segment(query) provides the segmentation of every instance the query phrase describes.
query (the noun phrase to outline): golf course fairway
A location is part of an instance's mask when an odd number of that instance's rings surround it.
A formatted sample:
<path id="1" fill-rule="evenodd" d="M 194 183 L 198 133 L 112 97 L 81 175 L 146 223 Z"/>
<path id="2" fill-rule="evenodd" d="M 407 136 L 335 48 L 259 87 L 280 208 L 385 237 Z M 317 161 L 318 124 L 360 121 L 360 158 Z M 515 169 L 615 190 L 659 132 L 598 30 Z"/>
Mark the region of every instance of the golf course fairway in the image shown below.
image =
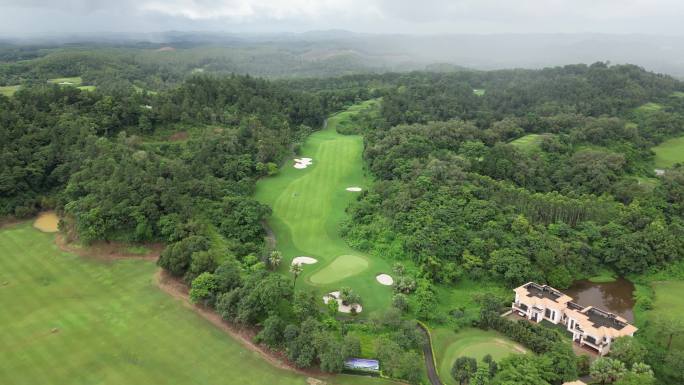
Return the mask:
<path id="1" fill-rule="evenodd" d="M 272 366 L 257 353 L 250 350 L 176 299 L 161 291 L 155 284 L 154 275 L 158 268 L 153 261 L 137 260 L 104 261 L 79 257 L 60 251 L 54 243 L 55 234 L 40 232 L 30 221 L 0 229 L 0 346 L 0 384 L 24 385 L 45 384 L 105 384 L 109 385 L 148 384 L 307 385 L 307 376 Z M 322 378 L 328 385 L 376 385 L 394 383 L 385 379 L 343 375 Z"/>
<path id="2" fill-rule="evenodd" d="M 322 295 L 346 286 L 351 288 L 361 296 L 364 310 L 361 316 L 387 308 L 390 304 L 392 287 L 380 285 L 375 278 L 380 273 L 392 274 L 389 262 L 376 258 L 372 258 L 348 246 L 339 234 L 339 224 L 345 217 L 345 209 L 360 193 L 345 190 L 351 186 L 368 187 L 370 181 L 364 173 L 362 156 L 363 138 L 357 135 L 344 135 L 337 133 L 336 126 L 349 123 L 350 116 L 369 106 L 375 101 L 366 101 L 330 117 L 325 128 L 310 135 L 296 158 L 312 158 L 312 164 L 302 169 L 294 168 L 294 160 L 286 161 L 276 176 L 262 179 L 257 185 L 256 198 L 261 202 L 270 206 L 273 211 L 268 223 L 276 237 L 277 247 L 283 254 L 283 262 L 279 269 L 285 274 L 289 274 L 288 270 L 292 259 L 299 256 L 307 256 L 317 259 L 318 263 L 303 266 L 303 272 L 297 282 L 297 286 L 304 285 L 314 289 Z"/>

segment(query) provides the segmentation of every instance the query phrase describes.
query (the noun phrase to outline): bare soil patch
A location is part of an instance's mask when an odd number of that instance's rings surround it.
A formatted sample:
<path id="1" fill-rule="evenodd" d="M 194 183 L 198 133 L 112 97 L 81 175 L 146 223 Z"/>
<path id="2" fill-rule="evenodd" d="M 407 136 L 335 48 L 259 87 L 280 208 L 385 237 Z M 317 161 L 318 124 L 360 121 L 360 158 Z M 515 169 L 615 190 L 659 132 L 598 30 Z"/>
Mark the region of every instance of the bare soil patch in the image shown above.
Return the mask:
<path id="1" fill-rule="evenodd" d="M 187 140 L 189 136 L 188 132 L 186 131 L 180 131 L 173 134 L 168 137 L 168 141 L 174 142 Z"/>
<path id="2" fill-rule="evenodd" d="M 24 220 L 13 217 L 8 217 L 0 219 L 0 229 L 4 229 L 4 228 L 13 226 L 23 222 Z"/>
<path id="3" fill-rule="evenodd" d="M 105 260 L 138 259 L 156 261 L 159 257 L 165 246 L 160 243 L 154 243 L 146 244 L 143 246 L 149 250 L 146 254 L 141 254 L 130 251 L 131 245 L 119 242 L 113 242 L 99 241 L 87 246 L 83 246 L 76 244 L 67 242 L 65 238 L 62 234 L 58 234 L 55 239 L 56 245 L 63 251 L 75 254 L 81 257 Z"/>

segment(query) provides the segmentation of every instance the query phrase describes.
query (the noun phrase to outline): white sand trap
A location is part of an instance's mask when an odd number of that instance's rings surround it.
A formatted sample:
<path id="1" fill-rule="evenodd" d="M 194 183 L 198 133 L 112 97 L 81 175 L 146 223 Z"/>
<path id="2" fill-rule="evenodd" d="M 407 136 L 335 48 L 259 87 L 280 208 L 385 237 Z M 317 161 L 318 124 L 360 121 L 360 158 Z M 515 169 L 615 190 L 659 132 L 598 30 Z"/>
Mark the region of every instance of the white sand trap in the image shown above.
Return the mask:
<path id="1" fill-rule="evenodd" d="M 341 299 L 339 299 L 340 293 L 339 291 L 333 291 L 324 296 L 323 297 L 323 303 L 328 304 L 330 300 L 335 299 L 338 303 L 338 311 L 345 313 L 351 313 L 353 307 L 357 313 L 362 312 L 362 306 L 359 304 L 344 305 Z"/>
<path id="2" fill-rule="evenodd" d="M 300 256 L 293 259 L 291 264 L 293 265 L 298 264 L 296 265 L 309 264 L 314 264 L 318 262 L 316 259 L 309 257 L 304 256 Z"/>
<path id="3" fill-rule="evenodd" d="M 57 232 L 58 230 L 59 219 L 57 215 L 52 211 L 47 211 L 49 212 L 44 212 L 39 215 L 34 222 L 33 226 L 37 229 L 43 232 L 52 233 Z"/>
<path id="4" fill-rule="evenodd" d="M 386 274 L 380 274 L 376 276 L 376 280 L 381 284 L 387 286 L 389 286 L 393 284 L 393 279 L 390 275 Z"/>
<path id="5" fill-rule="evenodd" d="M 295 163 L 294 167 L 298 169 L 304 169 L 308 167 L 308 166 L 312 164 L 312 159 L 310 158 L 296 158 L 294 159 Z"/>
<path id="6" fill-rule="evenodd" d="M 358 192 L 362 191 L 362 188 L 360 187 L 350 187 L 346 188 L 346 191 L 353 192 Z"/>

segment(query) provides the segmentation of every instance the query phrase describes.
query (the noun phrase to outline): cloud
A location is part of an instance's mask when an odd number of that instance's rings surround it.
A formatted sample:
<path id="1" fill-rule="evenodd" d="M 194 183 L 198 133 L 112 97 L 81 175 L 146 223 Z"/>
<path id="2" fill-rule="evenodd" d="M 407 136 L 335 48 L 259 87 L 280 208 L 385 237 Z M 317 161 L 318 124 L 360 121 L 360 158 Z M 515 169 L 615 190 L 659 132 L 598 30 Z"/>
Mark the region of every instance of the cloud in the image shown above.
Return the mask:
<path id="1" fill-rule="evenodd" d="M 662 33 L 683 34 L 684 30 L 681 20 L 684 15 L 684 3 L 680 0 L 414 0 L 116 0 L 0 0 L 0 34 L 24 32 L 59 31 L 121 30 L 135 32 L 159 31 L 163 29 L 230 30 L 243 28 L 258 31 L 273 31 L 277 28 L 293 31 L 327 28 L 341 28 L 366 32 L 419 33 L 451 32 L 455 33 L 552 32 Z"/>

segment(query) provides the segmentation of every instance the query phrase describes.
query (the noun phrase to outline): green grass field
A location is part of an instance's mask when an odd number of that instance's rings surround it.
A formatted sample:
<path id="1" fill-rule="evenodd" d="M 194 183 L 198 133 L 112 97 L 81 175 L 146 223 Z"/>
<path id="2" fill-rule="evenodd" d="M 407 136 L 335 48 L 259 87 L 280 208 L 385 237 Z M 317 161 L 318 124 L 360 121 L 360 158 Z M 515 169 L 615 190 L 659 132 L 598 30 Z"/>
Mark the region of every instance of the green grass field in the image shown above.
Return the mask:
<path id="1" fill-rule="evenodd" d="M 435 314 L 447 314 L 456 309 L 463 310 L 464 316 L 473 319 L 479 317 L 480 307 L 475 298 L 479 296 L 509 296 L 513 299 L 513 291 L 504 287 L 504 286 L 494 282 L 481 281 L 461 280 L 455 284 L 447 286 L 441 285 L 436 285 L 435 289 L 438 300 L 434 310 Z M 430 325 L 437 327 L 439 325 Z"/>
<path id="2" fill-rule="evenodd" d="M 646 114 L 658 111 L 664 108 L 664 106 L 658 103 L 650 102 L 636 108 L 635 111 L 638 114 Z"/>
<path id="3" fill-rule="evenodd" d="M 478 96 L 484 96 L 486 92 L 486 90 L 484 89 L 473 89 L 473 93 Z"/>
<path id="4" fill-rule="evenodd" d="M 52 384 L 245 384 L 306 385 L 306 377 L 274 367 L 189 309 L 157 288 L 153 280 L 156 267 L 153 262 L 137 260 L 106 262 L 85 259 L 59 251 L 53 243 L 54 234 L 40 233 L 27 222 L 0 230 L 0 358 L 0 383 L 16 385 Z M 385 380 L 351 376 L 336 376 L 326 380 L 334 384 L 389 384 Z"/>
<path id="5" fill-rule="evenodd" d="M 684 135 L 679 137 L 670 139 L 651 149 L 655 152 L 654 164 L 656 168 L 669 168 L 678 163 L 684 163 Z"/>
<path id="6" fill-rule="evenodd" d="M 3 95 L 9 97 L 13 96 L 16 91 L 18 91 L 21 86 L 19 85 L 15 85 L 11 86 L 0 86 L 0 95 Z"/>
<path id="7" fill-rule="evenodd" d="M 595 283 L 606 283 L 615 282 L 617 278 L 617 276 L 613 271 L 606 269 L 600 271 L 595 275 L 593 276 L 588 278 L 589 281 Z"/>
<path id="8" fill-rule="evenodd" d="M 55 84 L 59 84 L 66 83 L 63 85 L 69 85 L 77 87 L 81 85 L 82 83 L 82 78 L 80 77 L 64 77 L 62 78 L 57 78 L 49 79 L 48 82 L 51 83 Z"/>
<path id="9" fill-rule="evenodd" d="M 459 356 L 469 356 L 481 360 L 485 355 L 490 354 L 497 361 L 511 354 L 520 354 L 527 351 L 523 347 L 510 340 L 506 337 L 494 331 L 486 331 L 478 329 L 465 329 L 455 333 L 451 330 L 447 328 L 436 328 L 431 331 L 435 355 L 437 363 L 437 367 L 440 377 L 445 384 L 453 385 L 457 384 L 450 374 L 453 363 Z"/>
<path id="10" fill-rule="evenodd" d="M 684 296 L 681 294 L 684 293 L 684 281 L 658 281 L 651 284 L 655 294 L 655 299 L 653 303 L 653 309 L 647 312 L 647 317 L 652 318 L 662 317 L 665 319 L 680 319 L 684 311 Z M 684 350 L 684 336 L 679 335 L 673 339 L 673 346 Z"/>
<path id="11" fill-rule="evenodd" d="M 299 256 L 309 256 L 317 259 L 318 263 L 304 266 L 304 271 L 297 284 L 300 288 L 305 285 L 316 290 L 321 295 L 347 285 L 362 296 L 364 310 L 361 317 L 390 305 L 391 287 L 380 285 L 374 277 L 380 273 L 391 273 L 389 263 L 381 259 L 369 257 L 349 247 L 340 236 L 338 230 L 339 224 L 345 217 L 345 209 L 359 193 L 349 192 L 344 189 L 351 186 L 366 188 L 371 184 L 364 172 L 362 159 L 363 141 L 361 136 L 340 134 L 336 132 L 337 125 L 345 123 L 355 112 L 367 107 L 372 101 L 359 104 L 330 118 L 325 129 L 314 133 L 308 138 L 302 149 L 301 157 L 311 157 L 314 163 L 306 169 L 294 169 L 292 160 L 287 161 L 276 176 L 263 179 L 257 184 L 256 199 L 272 207 L 273 213 L 268 222 L 276 236 L 278 249 L 285 255 L 280 271 L 287 275 L 292 258 Z M 357 256 L 357 258 L 345 257 L 339 260 L 339 256 Z"/>
<path id="12" fill-rule="evenodd" d="M 514 140 L 510 142 L 510 144 L 524 151 L 535 151 L 539 149 L 545 134 L 529 134 L 524 136 L 523 136 Z"/>

